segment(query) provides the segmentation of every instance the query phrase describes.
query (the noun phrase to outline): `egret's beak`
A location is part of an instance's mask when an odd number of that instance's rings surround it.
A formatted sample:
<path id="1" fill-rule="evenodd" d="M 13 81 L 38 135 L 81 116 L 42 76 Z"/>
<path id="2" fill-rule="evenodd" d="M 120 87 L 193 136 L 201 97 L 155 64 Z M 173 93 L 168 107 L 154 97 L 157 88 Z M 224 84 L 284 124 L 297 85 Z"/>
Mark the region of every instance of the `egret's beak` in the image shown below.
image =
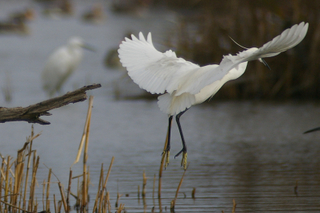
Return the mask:
<path id="1" fill-rule="evenodd" d="M 271 69 L 270 67 L 263 58 L 260 58 L 259 61 L 265 65 L 270 71 Z"/>
<path id="2" fill-rule="evenodd" d="M 320 127 L 318 127 L 313 129 L 303 132 L 305 133 L 303 134 L 311 133 L 309 132 L 319 131 L 320 129 Z"/>
<path id="3" fill-rule="evenodd" d="M 83 43 L 82 48 L 95 52 L 96 52 L 96 48 L 95 48 L 92 46 L 88 44 L 84 44 Z"/>

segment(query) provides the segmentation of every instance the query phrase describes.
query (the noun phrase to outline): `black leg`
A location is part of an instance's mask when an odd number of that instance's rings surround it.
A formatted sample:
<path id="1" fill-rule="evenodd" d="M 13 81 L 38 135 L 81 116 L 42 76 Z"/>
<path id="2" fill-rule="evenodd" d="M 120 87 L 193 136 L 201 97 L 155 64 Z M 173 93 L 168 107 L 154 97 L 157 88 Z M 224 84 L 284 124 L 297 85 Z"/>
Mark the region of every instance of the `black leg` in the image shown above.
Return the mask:
<path id="1" fill-rule="evenodd" d="M 171 132 L 171 128 L 172 120 L 173 116 L 170 116 L 168 120 L 168 124 L 167 137 L 167 145 L 165 149 L 165 151 L 170 151 L 170 144 Z"/>
<path id="2" fill-rule="evenodd" d="M 165 169 L 169 163 L 170 149 L 171 132 L 171 128 L 172 120 L 173 116 L 169 116 L 168 123 L 168 128 L 167 133 L 165 146 L 163 152 L 162 151 L 163 158 L 166 158 L 165 163 Z"/>
<path id="3" fill-rule="evenodd" d="M 183 111 L 176 115 L 176 120 L 178 127 L 182 142 L 182 146 L 183 146 L 181 151 L 177 153 L 174 157 L 175 158 L 181 154 L 182 152 L 185 153 L 187 152 L 187 149 L 183 134 L 180 122 L 180 117 L 188 110 L 184 110 L 186 111 Z"/>

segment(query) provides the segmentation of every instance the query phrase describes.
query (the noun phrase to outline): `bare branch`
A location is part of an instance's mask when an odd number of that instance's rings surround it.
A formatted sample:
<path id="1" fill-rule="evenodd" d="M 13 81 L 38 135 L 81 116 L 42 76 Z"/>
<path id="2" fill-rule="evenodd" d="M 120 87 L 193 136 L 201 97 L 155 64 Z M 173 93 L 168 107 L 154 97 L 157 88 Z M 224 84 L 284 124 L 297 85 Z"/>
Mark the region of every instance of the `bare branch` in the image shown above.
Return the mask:
<path id="1" fill-rule="evenodd" d="M 11 121 L 25 121 L 29 123 L 37 123 L 43 125 L 47 125 L 51 123 L 40 118 L 40 116 L 49 116 L 52 114 L 47 111 L 57 108 L 73 103 L 83 101 L 87 99 L 86 91 L 94 89 L 101 87 L 101 84 L 93 84 L 91 85 L 85 86 L 79 89 L 69 92 L 64 95 L 50 99 L 31 105 L 27 107 L 16 107 L 12 108 L 0 107 L 0 123 L 3 123 Z"/>

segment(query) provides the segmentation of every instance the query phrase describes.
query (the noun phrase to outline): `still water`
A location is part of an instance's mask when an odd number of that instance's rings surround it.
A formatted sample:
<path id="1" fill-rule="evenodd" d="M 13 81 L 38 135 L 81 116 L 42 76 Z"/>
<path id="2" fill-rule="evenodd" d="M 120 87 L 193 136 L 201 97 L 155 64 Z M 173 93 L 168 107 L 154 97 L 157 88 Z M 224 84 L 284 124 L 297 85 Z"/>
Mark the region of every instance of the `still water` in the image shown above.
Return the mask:
<path id="1" fill-rule="evenodd" d="M 153 32 L 153 40 L 158 48 L 164 50 L 164 39 L 167 32 L 175 27 L 176 17 L 174 13 L 167 11 L 146 11 L 140 16 L 113 14 L 108 8 L 108 2 L 101 2 L 107 13 L 105 23 L 98 25 L 83 24 L 79 18 L 81 13 L 91 6 L 89 2 L 75 1 L 76 14 L 69 18 L 54 19 L 46 18 L 41 15 L 41 8 L 31 1 L 0 1 L 0 18 L 6 17 L 9 12 L 30 5 L 35 7 L 37 16 L 29 25 L 31 33 L 27 36 L 0 35 L 0 78 L 1 88 L 9 85 L 12 90 L 12 101 L 7 104 L 1 95 L 1 107 L 27 106 L 46 99 L 46 94 L 42 91 L 40 74 L 46 59 L 55 48 L 66 43 L 70 36 L 79 36 L 97 48 L 96 52 L 85 52 L 84 58 L 79 68 L 64 86 L 64 93 L 91 83 L 101 83 L 102 87 L 88 93 L 94 96 L 94 105 L 91 122 L 88 160 L 91 176 L 90 194 L 93 198 L 97 190 L 101 163 L 107 168 L 113 155 L 115 159 L 107 186 L 111 201 L 115 204 L 117 192 L 123 195 L 119 201 L 125 205 L 126 212 L 151 212 L 152 207 L 159 213 L 159 201 L 152 199 L 153 177 L 158 175 L 159 166 L 166 133 L 167 116 L 160 112 L 155 100 L 130 100 L 116 99 L 114 93 L 115 83 L 123 79 L 124 71 L 105 68 L 103 64 L 104 57 L 108 50 L 117 47 L 127 32 Z M 301 134 L 306 130 L 320 125 L 320 103 L 275 103 L 255 101 L 237 102 L 230 101 L 218 102 L 213 98 L 209 104 L 204 104 L 191 108 L 181 119 L 188 147 L 188 158 L 189 166 L 183 181 L 176 203 L 175 212 L 231 212 L 233 199 L 237 202 L 236 212 L 320 212 L 320 132 L 306 135 Z M 51 111 L 53 115 L 46 119 L 52 123 L 48 126 L 35 125 L 35 133 L 41 132 L 41 136 L 35 140 L 33 146 L 40 158 L 40 165 L 37 178 L 39 183 L 47 179 L 48 171 L 44 164 L 49 167 L 66 187 L 67 185 L 69 169 L 75 159 L 85 120 L 88 102 L 82 102 Z M 161 208 L 165 212 L 169 212 L 170 203 L 173 198 L 183 172 L 180 166 L 180 157 L 173 159 L 174 154 L 182 148 L 175 124 L 173 128 L 170 166 L 163 172 Z M 23 146 L 26 137 L 30 134 L 31 124 L 16 122 L 0 124 L 1 145 L 0 154 L 16 156 L 16 151 Z M 144 170 L 148 178 L 146 203 L 137 198 L 138 185 L 142 186 L 142 176 Z M 72 167 L 74 176 L 81 174 L 82 167 L 80 162 Z M 123 81 L 119 89 L 124 91 L 134 86 L 128 81 Z M 59 195 L 58 186 L 51 185 L 51 194 Z M 38 200 L 41 199 L 42 185 L 38 187 Z M 196 188 L 195 199 L 191 198 L 192 188 Z M 297 194 L 293 191 L 297 183 Z M 72 191 L 77 191 L 74 184 Z"/>

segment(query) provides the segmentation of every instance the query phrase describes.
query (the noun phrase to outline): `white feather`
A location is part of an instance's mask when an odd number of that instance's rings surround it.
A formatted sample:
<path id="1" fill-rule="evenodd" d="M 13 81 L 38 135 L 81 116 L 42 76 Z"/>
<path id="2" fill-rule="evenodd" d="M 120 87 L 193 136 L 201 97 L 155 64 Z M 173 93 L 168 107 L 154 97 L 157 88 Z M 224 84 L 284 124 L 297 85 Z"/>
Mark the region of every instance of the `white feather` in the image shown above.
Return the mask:
<path id="1" fill-rule="evenodd" d="M 163 53 L 156 50 L 152 44 L 151 33 L 149 33 L 146 41 L 142 33 L 139 34 L 139 39 L 132 35 L 132 40 L 126 38 L 124 42 L 122 42 L 118 51 L 120 60 L 123 66 L 127 68 L 130 78 L 143 89 L 144 89 L 151 93 L 155 93 L 160 94 L 166 92 L 166 91 L 170 93 L 177 89 L 181 77 L 190 71 L 199 68 L 199 66 L 181 58 L 177 58 L 175 53 L 170 50 Z"/>
<path id="2" fill-rule="evenodd" d="M 147 41 L 144 37 L 142 33 L 139 33 L 139 39 L 132 35 L 132 40 L 126 38 L 118 50 L 121 63 L 127 68 L 128 73 L 132 80 L 142 88 L 152 93 L 167 93 L 158 97 L 158 104 L 161 110 L 170 115 L 174 115 L 185 110 L 195 104 L 201 103 L 213 95 L 228 81 L 238 78 L 244 73 L 248 61 L 254 60 L 258 60 L 262 58 L 275 56 L 295 46 L 301 42 L 307 33 L 308 27 L 308 23 L 301 22 L 299 25 L 295 25 L 286 30 L 269 42 L 265 44 L 260 48 L 250 48 L 241 52 L 236 55 L 225 55 L 219 65 L 215 64 L 202 67 L 181 58 L 177 58 L 175 53 L 170 50 L 164 53 L 159 52 L 154 48 L 151 37 L 151 33 L 148 34 Z"/>

